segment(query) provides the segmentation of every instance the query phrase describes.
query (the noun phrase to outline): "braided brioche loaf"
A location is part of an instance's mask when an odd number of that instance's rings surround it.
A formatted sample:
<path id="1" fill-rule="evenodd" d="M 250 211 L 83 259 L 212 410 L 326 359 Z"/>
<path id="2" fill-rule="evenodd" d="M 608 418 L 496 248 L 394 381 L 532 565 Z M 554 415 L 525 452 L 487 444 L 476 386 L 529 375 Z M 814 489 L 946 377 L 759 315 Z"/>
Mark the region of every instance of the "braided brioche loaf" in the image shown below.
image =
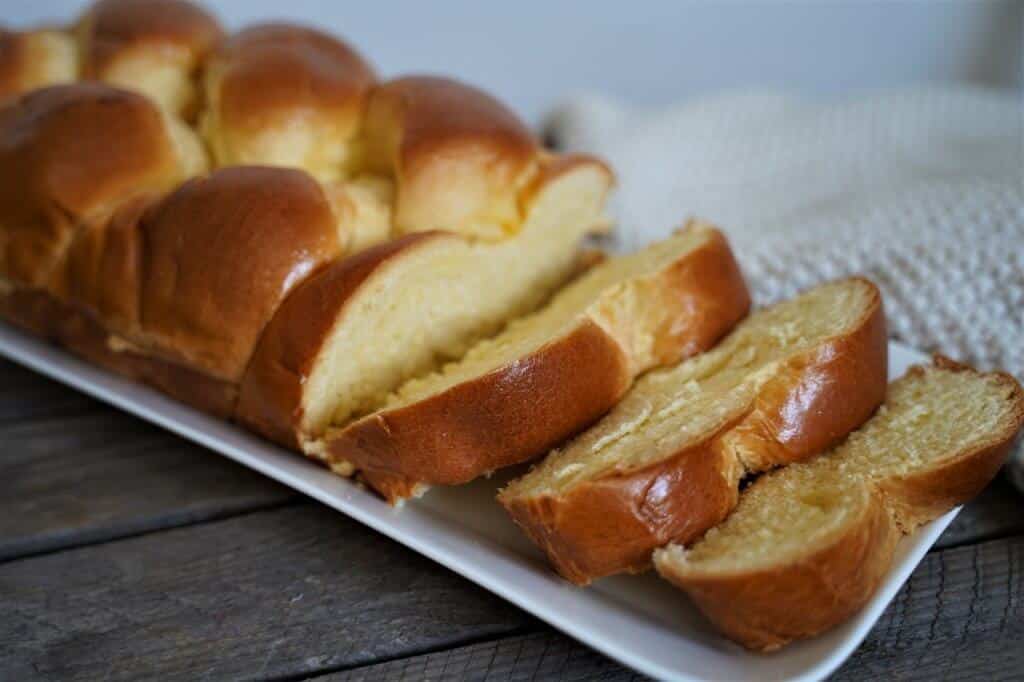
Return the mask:
<path id="1" fill-rule="evenodd" d="M 414 76 L 379 82 L 372 68 L 354 49 L 325 32 L 284 24 L 255 26 L 226 37 L 213 16 L 183 0 L 100 0 L 70 27 L 0 33 L 0 315 L 103 365 L 215 414 L 232 417 L 287 446 L 297 447 L 329 426 L 374 409 L 398 384 L 461 356 L 471 344 L 535 308 L 576 271 L 582 237 L 606 226 L 602 208 L 613 176 L 598 159 L 556 156 L 543 151 L 523 124 L 499 102 L 475 88 L 444 78 Z"/>

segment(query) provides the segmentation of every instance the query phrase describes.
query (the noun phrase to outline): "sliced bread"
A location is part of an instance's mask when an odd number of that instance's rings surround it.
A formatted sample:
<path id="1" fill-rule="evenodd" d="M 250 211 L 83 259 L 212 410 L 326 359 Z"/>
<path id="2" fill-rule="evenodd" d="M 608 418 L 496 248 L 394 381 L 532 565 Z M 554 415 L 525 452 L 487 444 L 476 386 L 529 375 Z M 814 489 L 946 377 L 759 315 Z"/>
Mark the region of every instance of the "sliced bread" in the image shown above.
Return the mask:
<path id="1" fill-rule="evenodd" d="M 687 549 L 676 543 L 654 553 L 658 573 L 686 591 L 702 611 L 729 637 L 751 649 L 772 650 L 798 638 L 816 635 L 847 619 L 868 601 L 890 567 L 896 542 L 901 536 L 975 496 L 997 472 L 1024 420 L 1024 393 L 1014 378 L 1002 373 L 982 374 L 939 357 L 933 366 L 915 368 L 890 386 L 886 402 L 873 418 L 830 453 L 762 477 L 743 493 L 738 506 L 729 518 Z"/>
<path id="2" fill-rule="evenodd" d="M 507 321 L 537 308 L 575 269 L 580 240 L 603 221 L 603 202 L 613 180 L 606 166 L 587 156 L 547 159 L 524 203 L 524 224 L 518 234 L 501 242 L 470 241 L 450 232 L 419 232 L 377 245 L 328 266 L 303 282 L 282 304 L 258 344 L 242 383 L 237 417 L 250 428 L 285 445 L 315 453 L 309 446 L 331 423 L 340 424 L 381 407 L 388 393 L 410 378 L 431 372 L 444 362 L 460 357 L 474 341 L 496 332 Z"/>
<path id="3" fill-rule="evenodd" d="M 752 315 L 714 349 L 677 366 L 645 375 L 607 417 L 500 492 L 499 499 L 515 520 L 547 554 L 558 571 L 572 582 L 583 585 L 598 577 L 624 571 L 637 572 L 649 568 L 651 551 L 671 541 L 687 542 L 723 519 L 736 503 L 741 476 L 805 458 L 839 441 L 869 417 L 885 395 L 888 347 L 880 294 L 871 282 L 857 277 L 820 286 L 798 297 Z"/>
<path id="4" fill-rule="evenodd" d="M 512 323 L 503 333 L 472 348 L 464 358 L 431 375 L 410 381 L 385 399 L 382 409 L 345 427 L 330 430 L 319 446 L 333 470 L 346 475 L 359 471 L 360 477 L 392 503 L 419 493 L 430 485 L 464 483 L 493 470 L 533 458 L 592 422 L 613 406 L 638 374 L 654 366 L 670 364 L 708 348 L 746 314 L 750 300 L 740 272 L 724 237 L 710 226 L 696 222 L 674 236 L 633 255 L 607 260 L 564 289 L 540 312 Z M 494 271 L 495 286 L 506 274 Z"/>

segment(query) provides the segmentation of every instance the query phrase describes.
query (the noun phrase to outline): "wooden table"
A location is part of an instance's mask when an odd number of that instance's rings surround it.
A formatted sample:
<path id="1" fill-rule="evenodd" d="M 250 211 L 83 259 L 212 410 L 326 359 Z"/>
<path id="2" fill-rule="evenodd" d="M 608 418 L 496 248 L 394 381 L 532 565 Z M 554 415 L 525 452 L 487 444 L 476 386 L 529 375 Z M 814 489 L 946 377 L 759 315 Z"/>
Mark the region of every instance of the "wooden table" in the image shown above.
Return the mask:
<path id="1" fill-rule="evenodd" d="M 632 679 L 634 674 L 434 563 L 339 514 L 223 458 L 0 359 L 0 665 L 0 679 L 263 679 L 267 680 L 494 679 Z M 862 646 L 837 674 L 836 679 L 999 680 L 1024 677 L 1024 499 L 1000 478 L 965 510 L 913 575 Z"/>

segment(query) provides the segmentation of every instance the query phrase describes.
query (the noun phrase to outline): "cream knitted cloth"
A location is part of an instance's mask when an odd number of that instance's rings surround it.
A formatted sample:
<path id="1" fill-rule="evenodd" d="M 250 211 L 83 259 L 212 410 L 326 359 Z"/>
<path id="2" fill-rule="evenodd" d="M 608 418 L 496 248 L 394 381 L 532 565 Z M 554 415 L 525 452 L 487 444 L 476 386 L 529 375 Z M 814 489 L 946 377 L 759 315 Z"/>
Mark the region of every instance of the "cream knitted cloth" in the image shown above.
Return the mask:
<path id="1" fill-rule="evenodd" d="M 852 273 L 866 274 L 882 288 L 892 336 L 922 350 L 941 352 L 983 368 L 1002 368 L 1024 379 L 1024 106 L 1019 94 L 958 89 L 879 94 L 838 102 L 807 101 L 772 93 L 733 95 L 701 100 L 658 112 L 632 111 L 596 97 L 573 98 L 549 117 L 548 134 L 566 148 L 594 152 L 608 159 L 619 174 L 620 185 L 614 205 L 620 225 L 618 239 L 622 247 L 635 247 L 665 233 L 689 214 L 721 224 L 731 239 L 759 303 L 772 302 L 818 282 Z M 1024 474 L 1024 451 L 1019 447 L 1011 474 Z"/>

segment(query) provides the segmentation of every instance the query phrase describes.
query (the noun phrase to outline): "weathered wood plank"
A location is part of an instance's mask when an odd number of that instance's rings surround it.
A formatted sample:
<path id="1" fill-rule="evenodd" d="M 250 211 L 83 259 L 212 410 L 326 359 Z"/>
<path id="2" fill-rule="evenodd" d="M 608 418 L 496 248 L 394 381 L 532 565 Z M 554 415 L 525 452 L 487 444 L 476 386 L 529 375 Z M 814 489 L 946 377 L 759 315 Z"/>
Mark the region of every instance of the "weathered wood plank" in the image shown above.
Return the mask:
<path id="1" fill-rule="evenodd" d="M 0 358 L 0 424 L 35 418 L 78 413 L 100 409 L 100 403 L 82 394 L 12 362 L 4 358 Z"/>
<path id="2" fill-rule="evenodd" d="M 514 636 L 337 672 L 313 678 L 317 682 L 394 682 L 410 680 L 458 680 L 468 682 L 491 680 L 561 680 L 566 682 L 598 680 L 630 681 L 648 679 L 629 670 L 600 654 L 555 631 L 546 629 L 540 632 Z"/>
<path id="3" fill-rule="evenodd" d="M 976 680 L 980 681 L 1024 679 L 1024 536 L 930 553 L 921 564 L 854 655 L 835 675 L 833 680 Z M 455 680 L 555 679 L 624 681 L 643 678 L 552 629 L 336 672 L 316 678 L 317 682 L 354 682 L 416 679 Z"/>
<path id="4" fill-rule="evenodd" d="M 325 507 L 310 503 L 12 562 L 0 567 L 0 678 L 129 679 L 263 678 L 313 673 L 336 665 L 353 665 L 460 643 L 469 639 L 515 632 L 535 623 L 529 616 L 445 569 Z"/>
<path id="5" fill-rule="evenodd" d="M 308 504 L 0 565 L 0 639 L 0 675 L 36 674 L 73 679 L 157 675 L 162 678 L 291 676 L 370 663 L 374 660 L 537 627 L 531 618 L 423 558 L 319 505 Z M 1024 652 L 1018 644 L 1024 636 L 1024 536 L 931 552 L 858 652 L 838 674 L 840 680 L 893 674 L 908 679 L 1002 679 L 1024 669 Z M 454 671 L 450 679 L 522 677 L 579 671 L 589 677 L 631 678 L 630 674 L 553 632 L 517 641 L 477 644 L 375 667 L 348 669 L 351 679 L 377 679 L 427 668 Z"/>
<path id="6" fill-rule="evenodd" d="M 999 680 L 1020 679 L 1024 673 L 1024 535 L 930 553 L 890 606 L 867 640 L 836 675 L 836 680 L 891 679 L 922 680 Z"/>
<path id="7" fill-rule="evenodd" d="M 97 406 L 95 411 L 44 418 L 38 417 L 0 425 L 0 479 L 5 483 L 0 500 L 0 560 L 218 517 L 299 499 L 296 493 L 209 451 L 113 409 Z"/>

